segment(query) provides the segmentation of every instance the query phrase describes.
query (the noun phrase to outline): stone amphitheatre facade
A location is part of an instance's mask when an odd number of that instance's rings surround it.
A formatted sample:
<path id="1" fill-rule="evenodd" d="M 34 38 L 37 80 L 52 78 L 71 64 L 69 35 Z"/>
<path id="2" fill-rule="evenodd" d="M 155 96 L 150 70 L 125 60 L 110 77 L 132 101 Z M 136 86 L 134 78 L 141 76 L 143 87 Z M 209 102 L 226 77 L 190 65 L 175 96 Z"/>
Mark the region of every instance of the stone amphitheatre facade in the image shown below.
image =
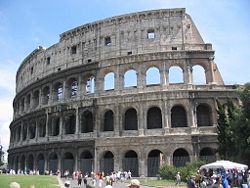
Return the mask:
<path id="1" fill-rule="evenodd" d="M 18 69 L 16 77 L 16 95 L 13 103 L 14 111 L 14 117 L 10 126 L 11 134 L 8 159 L 10 168 L 23 171 L 38 170 L 43 174 L 46 169 L 55 173 L 58 168 L 62 172 L 67 169 L 71 171 L 80 170 L 85 172 L 98 171 L 110 172 L 120 170 L 131 170 L 133 176 L 156 176 L 160 165 L 164 162 L 178 166 L 183 165 L 187 162 L 199 158 L 211 161 L 216 159 L 218 146 L 217 135 L 217 124 L 216 101 L 225 101 L 229 98 L 238 99 L 237 94 L 232 86 L 225 85 L 214 61 L 214 51 L 211 44 L 204 42 L 190 16 L 186 14 L 185 9 L 162 9 L 128 14 L 109 18 L 80 26 L 61 34 L 59 42 L 48 48 L 39 47 L 26 57 Z M 195 77 L 195 67 L 199 67 L 206 83 L 198 84 L 194 83 Z"/>

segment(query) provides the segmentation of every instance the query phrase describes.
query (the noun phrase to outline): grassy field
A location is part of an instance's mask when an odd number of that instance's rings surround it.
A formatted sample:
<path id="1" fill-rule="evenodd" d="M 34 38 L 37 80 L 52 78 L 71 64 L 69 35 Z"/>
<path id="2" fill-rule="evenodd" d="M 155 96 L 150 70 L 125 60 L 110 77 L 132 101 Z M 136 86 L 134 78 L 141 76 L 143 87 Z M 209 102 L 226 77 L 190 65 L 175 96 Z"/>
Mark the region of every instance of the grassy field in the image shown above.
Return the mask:
<path id="1" fill-rule="evenodd" d="M 27 188 L 31 185 L 35 185 L 36 188 L 59 188 L 59 184 L 56 177 L 54 176 L 45 176 L 39 175 L 41 176 L 20 175 L 7 175 L 4 174 L 0 175 L 0 187 L 3 188 L 8 188 L 10 183 L 15 181 L 21 185 L 21 188 Z"/>

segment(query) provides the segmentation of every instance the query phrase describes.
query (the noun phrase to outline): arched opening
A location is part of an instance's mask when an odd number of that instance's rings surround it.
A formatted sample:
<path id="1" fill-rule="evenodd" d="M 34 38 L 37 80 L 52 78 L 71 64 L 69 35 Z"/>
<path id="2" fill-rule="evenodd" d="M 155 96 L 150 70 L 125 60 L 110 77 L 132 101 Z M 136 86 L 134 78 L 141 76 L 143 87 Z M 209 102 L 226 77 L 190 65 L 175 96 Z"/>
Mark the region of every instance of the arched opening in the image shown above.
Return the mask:
<path id="1" fill-rule="evenodd" d="M 48 104 L 50 96 L 50 88 L 47 86 L 43 88 L 42 93 L 42 104 Z"/>
<path id="2" fill-rule="evenodd" d="M 90 94 L 95 92 L 95 77 L 91 76 L 93 77 L 90 77 L 87 81 L 86 86 L 86 90 L 87 94 Z"/>
<path id="3" fill-rule="evenodd" d="M 26 168 L 25 167 L 25 157 L 24 154 L 21 158 L 20 164 L 20 168 L 23 173 L 25 173 Z"/>
<path id="4" fill-rule="evenodd" d="M 81 114 L 81 133 L 84 133 L 93 132 L 93 128 L 94 124 L 93 116 L 92 112 L 91 112 L 87 110 L 85 111 Z"/>
<path id="5" fill-rule="evenodd" d="M 92 154 L 91 155 L 90 151 L 85 151 L 81 153 L 80 158 L 80 168 L 81 172 L 87 173 L 90 174 L 93 170 L 93 159 L 94 161 Z"/>
<path id="6" fill-rule="evenodd" d="M 49 126 L 49 130 L 50 136 L 57 136 L 59 135 L 60 125 L 60 118 L 56 116 L 54 117 L 52 117 L 50 122 L 51 124 L 51 126 Z"/>
<path id="7" fill-rule="evenodd" d="M 159 69 L 155 67 L 153 67 L 149 68 L 146 72 L 146 85 L 159 85 L 160 83 L 160 74 Z"/>
<path id="8" fill-rule="evenodd" d="M 58 101 L 63 99 L 63 84 L 59 82 L 57 82 L 54 87 L 55 95 L 54 95 L 55 97 L 55 101 Z"/>
<path id="9" fill-rule="evenodd" d="M 207 126 L 212 126 L 210 115 L 211 113 L 210 114 L 210 110 L 209 106 L 202 104 L 200 104 L 197 108 L 197 125 L 198 127 Z"/>
<path id="10" fill-rule="evenodd" d="M 190 158 L 188 152 L 184 149 L 181 148 L 176 150 L 175 151 L 173 154 L 173 165 L 177 167 L 181 167 L 186 165 L 186 163 L 190 162 Z"/>
<path id="11" fill-rule="evenodd" d="M 216 157 L 215 153 L 213 149 L 208 147 L 203 148 L 200 152 L 200 159 L 204 161 L 206 161 L 206 163 L 208 163 L 216 161 Z"/>
<path id="12" fill-rule="evenodd" d="M 57 171 L 58 167 L 58 158 L 56 153 L 52 153 L 49 155 L 48 164 L 49 170 L 50 172 L 51 170 L 54 175 Z"/>
<path id="13" fill-rule="evenodd" d="M 31 94 L 28 94 L 26 98 L 26 109 L 29 109 L 30 107 Z"/>
<path id="14" fill-rule="evenodd" d="M 65 126 L 65 134 L 74 134 L 75 132 L 76 119 L 75 114 L 70 114 L 65 116 L 65 122 L 64 120 Z"/>
<path id="15" fill-rule="evenodd" d="M 39 137 L 45 137 L 46 133 L 46 119 L 44 118 L 40 118 L 38 122 L 38 133 Z"/>
<path id="16" fill-rule="evenodd" d="M 103 155 L 103 157 L 100 162 L 100 164 L 101 168 L 100 168 L 102 172 L 106 173 L 104 174 L 109 174 L 114 171 L 114 156 L 112 152 L 108 151 Z"/>
<path id="17" fill-rule="evenodd" d="M 206 77 L 205 70 L 202 66 L 198 65 L 196 65 L 192 67 L 193 83 L 193 84 L 200 85 L 208 83 L 206 81 Z"/>
<path id="18" fill-rule="evenodd" d="M 158 173 L 159 175 L 160 166 L 163 162 L 163 155 L 161 151 L 157 150 L 152 150 L 148 155 L 148 167 L 147 165 L 148 171 L 148 176 L 151 177 L 156 177 Z"/>
<path id="19" fill-rule="evenodd" d="M 29 139 L 34 139 L 35 137 L 36 129 L 35 122 L 31 121 L 29 127 Z"/>
<path id="20" fill-rule="evenodd" d="M 161 109 L 157 107 L 153 107 L 149 109 L 147 113 L 147 129 L 151 129 L 162 128 L 162 118 Z"/>
<path id="21" fill-rule="evenodd" d="M 45 162 L 44 155 L 43 154 L 39 154 L 37 158 L 37 169 L 39 172 L 39 174 L 44 174 L 45 166 Z"/>
<path id="22" fill-rule="evenodd" d="M 138 157 L 136 152 L 131 150 L 127 152 L 126 153 L 123 160 L 123 170 L 126 171 L 131 171 L 132 176 L 138 177 Z"/>
<path id="23" fill-rule="evenodd" d="M 23 140 L 24 142 L 27 138 L 27 124 L 23 124 L 22 134 Z"/>
<path id="24" fill-rule="evenodd" d="M 104 80 L 104 89 L 105 91 L 109 90 L 113 90 L 115 87 L 115 74 L 113 72 L 109 72 L 109 73 L 105 75 Z"/>
<path id="25" fill-rule="evenodd" d="M 78 83 L 76 78 L 71 78 L 71 80 L 70 78 L 68 82 L 69 92 L 69 96 L 67 97 L 72 98 L 73 98 L 77 96 L 78 90 Z"/>
<path id="26" fill-rule="evenodd" d="M 171 124 L 172 128 L 183 127 L 187 127 L 187 118 L 185 109 L 182 106 L 178 105 L 176 106 L 174 106 L 171 110 Z"/>
<path id="27" fill-rule="evenodd" d="M 131 69 L 127 71 L 126 72 L 124 75 L 124 87 L 136 87 L 137 85 L 137 74 L 135 70 Z"/>
<path id="28" fill-rule="evenodd" d="M 15 160 L 14 163 L 15 161 L 14 168 L 15 172 L 17 172 L 19 168 L 18 167 L 19 158 L 20 157 L 16 156 Z M 13 157 L 13 159 L 14 159 L 14 158 Z M 12 164 L 13 164 L 13 163 L 12 162 Z"/>
<path id="29" fill-rule="evenodd" d="M 75 163 L 74 158 L 72 153 L 68 152 L 67 152 L 63 155 L 62 162 L 62 166 L 61 164 L 63 172 L 65 172 L 67 169 L 69 172 L 69 174 L 72 174 L 74 170 Z"/>
<path id="30" fill-rule="evenodd" d="M 39 96 L 39 90 L 36 90 L 33 94 L 33 107 L 37 107 L 39 104 L 39 99 L 40 101 Z"/>
<path id="31" fill-rule="evenodd" d="M 126 130 L 136 130 L 138 129 L 137 120 L 137 111 L 133 108 L 128 109 L 125 113 L 125 120 L 124 125 L 125 123 L 124 128 Z"/>
<path id="32" fill-rule="evenodd" d="M 169 73 L 169 83 L 175 84 L 178 83 L 184 83 L 183 76 L 183 71 L 181 67 L 177 66 L 172 66 L 171 68 L 170 66 Z"/>
<path id="33" fill-rule="evenodd" d="M 28 172 L 27 173 L 29 173 L 29 171 L 33 170 L 32 171 L 34 170 L 34 158 L 32 154 L 30 154 L 28 158 L 27 164 L 27 168 Z"/>
<path id="34" fill-rule="evenodd" d="M 107 110 L 109 111 L 105 112 L 104 117 L 104 124 L 103 131 L 113 131 L 114 129 L 114 118 L 113 111 L 111 110 Z"/>

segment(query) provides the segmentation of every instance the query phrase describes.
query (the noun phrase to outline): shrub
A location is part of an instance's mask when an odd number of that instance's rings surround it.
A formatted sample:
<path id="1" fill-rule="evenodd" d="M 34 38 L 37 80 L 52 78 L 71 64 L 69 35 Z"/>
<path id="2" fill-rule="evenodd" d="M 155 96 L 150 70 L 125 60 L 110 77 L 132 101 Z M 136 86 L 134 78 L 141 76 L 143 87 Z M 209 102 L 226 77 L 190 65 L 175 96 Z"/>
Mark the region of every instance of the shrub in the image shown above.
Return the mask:
<path id="1" fill-rule="evenodd" d="M 191 163 L 189 163 L 185 166 L 183 167 L 176 167 L 172 165 L 163 164 L 160 169 L 160 174 L 163 179 L 169 179 L 174 180 L 177 173 L 178 172 L 180 172 L 181 177 L 182 181 L 187 181 L 188 178 L 192 175 L 198 174 L 197 173 L 197 171 L 201 165 L 205 164 L 205 162 L 200 160 L 196 160 Z"/>

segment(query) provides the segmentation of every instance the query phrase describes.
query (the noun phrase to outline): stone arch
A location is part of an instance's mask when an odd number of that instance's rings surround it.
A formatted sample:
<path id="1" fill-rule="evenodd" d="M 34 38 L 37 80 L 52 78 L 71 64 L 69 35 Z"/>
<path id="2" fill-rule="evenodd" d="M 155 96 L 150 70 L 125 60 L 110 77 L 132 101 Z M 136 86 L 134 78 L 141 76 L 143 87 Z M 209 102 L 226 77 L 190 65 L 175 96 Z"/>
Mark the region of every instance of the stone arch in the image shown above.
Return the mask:
<path id="1" fill-rule="evenodd" d="M 22 155 L 21 157 L 20 164 L 20 168 L 23 173 L 25 173 L 26 168 L 25 159 L 25 155 Z"/>
<path id="2" fill-rule="evenodd" d="M 125 89 L 127 87 L 137 87 L 137 74 L 136 70 L 132 69 L 130 69 L 126 71 L 124 75 L 124 85 Z"/>
<path id="3" fill-rule="evenodd" d="M 180 105 L 176 105 L 172 107 L 171 112 L 171 126 L 172 128 L 183 127 L 187 127 L 187 118 L 186 111 L 184 107 Z"/>
<path id="4" fill-rule="evenodd" d="M 45 104 L 43 105 L 48 104 L 50 96 L 50 87 L 49 86 L 45 86 L 42 90 L 42 104 Z"/>
<path id="5" fill-rule="evenodd" d="M 81 133 L 84 133 L 93 132 L 94 126 L 94 120 L 92 112 L 88 110 L 87 110 L 82 113 L 81 114 Z"/>
<path id="6" fill-rule="evenodd" d="M 46 133 L 46 118 L 44 117 L 40 118 L 39 117 L 37 124 L 38 122 L 38 136 L 41 137 L 45 137 Z"/>
<path id="7" fill-rule="evenodd" d="M 206 104 L 199 104 L 197 107 L 196 111 L 197 117 L 197 126 L 199 127 L 208 126 L 212 126 L 211 117 L 211 110 L 210 106 L 209 106 Z"/>
<path id="8" fill-rule="evenodd" d="M 173 84 L 180 83 L 184 83 L 183 73 L 183 69 L 179 66 L 174 65 L 176 66 L 171 66 L 169 69 L 169 81 L 170 85 L 171 83 Z"/>
<path id="9" fill-rule="evenodd" d="M 27 138 L 27 123 L 24 123 L 23 125 L 22 134 L 22 138 L 24 142 Z"/>
<path id="10" fill-rule="evenodd" d="M 194 65 L 192 68 L 193 84 L 205 84 L 207 83 L 205 70 L 203 66 L 196 64 L 198 65 Z"/>
<path id="11" fill-rule="evenodd" d="M 95 77 L 93 76 L 91 76 L 87 79 L 86 84 L 86 92 L 87 94 L 91 94 L 95 92 Z"/>
<path id="12" fill-rule="evenodd" d="M 51 170 L 54 175 L 57 171 L 58 167 L 58 157 L 56 153 L 54 152 L 53 152 L 49 154 L 48 161 L 48 168 L 50 172 Z"/>
<path id="13" fill-rule="evenodd" d="M 100 171 L 106 173 L 104 174 L 109 174 L 114 171 L 114 156 L 112 152 L 108 151 L 106 151 L 103 155 L 100 161 Z"/>
<path id="14" fill-rule="evenodd" d="M 29 174 L 29 171 L 33 171 L 34 169 L 34 158 L 32 154 L 31 153 L 28 157 L 27 162 L 27 168 Z"/>
<path id="15" fill-rule="evenodd" d="M 110 90 L 114 90 L 115 88 L 115 74 L 114 72 L 110 72 L 106 74 L 104 78 L 104 89 L 105 91 Z"/>
<path id="16" fill-rule="evenodd" d="M 60 131 L 60 117 L 58 116 L 53 116 L 52 118 L 51 116 L 49 130 L 49 135 L 52 136 L 58 136 Z"/>
<path id="17" fill-rule="evenodd" d="M 70 114 L 66 114 L 64 118 L 64 128 L 65 134 L 74 134 L 76 129 L 76 117 L 75 113 L 68 113 Z"/>
<path id="18" fill-rule="evenodd" d="M 80 169 L 82 173 L 86 173 L 90 174 L 93 170 L 94 160 L 93 156 L 90 151 L 86 150 L 82 152 L 80 156 Z"/>
<path id="19" fill-rule="evenodd" d="M 178 148 L 180 149 L 176 149 L 173 154 L 173 165 L 177 167 L 181 167 L 186 165 L 186 163 L 190 162 L 190 160 L 189 153 L 183 148 Z"/>
<path id="20" fill-rule="evenodd" d="M 148 68 L 146 72 L 146 85 L 159 85 L 161 83 L 160 78 L 160 73 L 158 68 L 154 66 L 149 68 Z"/>
<path id="21" fill-rule="evenodd" d="M 63 98 L 63 83 L 62 82 L 58 82 L 54 84 L 54 89 L 53 87 L 54 91 L 54 100 L 57 101 L 64 99 Z"/>
<path id="22" fill-rule="evenodd" d="M 158 173 L 159 175 L 160 166 L 162 163 L 163 157 L 163 153 L 159 150 L 155 149 L 155 150 L 150 151 L 148 155 L 147 161 L 148 175 L 149 177 L 153 177 L 157 176 Z"/>
<path id="23" fill-rule="evenodd" d="M 123 170 L 125 171 L 129 171 L 130 169 L 132 176 L 138 177 L 137 176 L 139 175 L 138 170 L 138 156 L 136 152 L 132 150 L 130 150 L 126 152 L 123 159 Z"/>
<path id="24" fill-rule="evenodd" d="M 162 116 L 161 109 L 158 107 L 152 107 L 148 109 L 147 114 L 147 129 L 151 129 L 162 128 Z"/>
<path id="25" fill-rule="evenodd" d="M 31 120 L 28 128 L 29 134 L 29 139 L 34 139 L 36 135 L 36 125 L 35 127 L 36 122 L 33 120 Z"/>
<path id="26" fill-rule="evenodd" d="M 12 160 L 14 159 L 15 159 L 14 164 L 14 168 L 15 172 L 17 172 L 19 167 L 18 166 L 19 160 L 19 156 L 17 156 L 14 158 L 13 156 Z M 13 165 L 13 161 L 12 161 L 12 165 Z"/>
<path id="27" fill-rule="evenodd" d="M 200 159 L 207 162 L 208 163 L 216 161 L 216 157 L 215 150 L 209 147 L 205 147 L 201 149 L 199 155 L 200 155 Z"/>
<path id="28" fill-rule="evenodd" d="M 134 108 L 130 108 L 126 110 L 124 120 L 124 130 L 138 130 L 138 123 L 137 116 L 137 112 Z"/>
<path id="29" fill-rule="evenodd" d="M 62 168 L 62 172 L 66 172 L 64 171 L 68 170 L 70 175 L 71 174 L 72 174 L 74 170 L 75 162 L 73 154 L 71 152 L 68 152 L 64 153 L 64 154 L 62 158 L 61 164 Z"/>
<path id="30" fill-rule="evenodd" d="M 112 110 L 107 110 L 104 114 L 103 130 L 104 131 L 113 131 L 114 129 L 114 114 Z"/>
<path id="31" fill-rule="evenodd" d="M 45 168 L 45 159 L 43 154 L 41 152 L 37 157 L 37 169 L 39 172 L 39 174 L 44 174 Z"/>
<path id="32" fill-rule="evenodd" d="M 29 94 L 31 93 L 27 94 L 26 99 L 26 108 L 29 109 L 30 108 L 31 94 Z"/>
<path id="33" fill-rule="evenodd" d="M 40 93 L 39 90 L 35 90 L 33 93 L 33 107 L 37 107 L 39 104 L 40 97 Z"/>
<path id="34" fill-rule="evenodd" d="M 73 78 L 68 79 L 67 84 L 68 91 L 66 92 L 68 92 L 68 96 L 66 97 L 71 98 L 73 98 L 77 96 L 78 92 L 78 81 L 75 77 L 71 77 Z"/>

